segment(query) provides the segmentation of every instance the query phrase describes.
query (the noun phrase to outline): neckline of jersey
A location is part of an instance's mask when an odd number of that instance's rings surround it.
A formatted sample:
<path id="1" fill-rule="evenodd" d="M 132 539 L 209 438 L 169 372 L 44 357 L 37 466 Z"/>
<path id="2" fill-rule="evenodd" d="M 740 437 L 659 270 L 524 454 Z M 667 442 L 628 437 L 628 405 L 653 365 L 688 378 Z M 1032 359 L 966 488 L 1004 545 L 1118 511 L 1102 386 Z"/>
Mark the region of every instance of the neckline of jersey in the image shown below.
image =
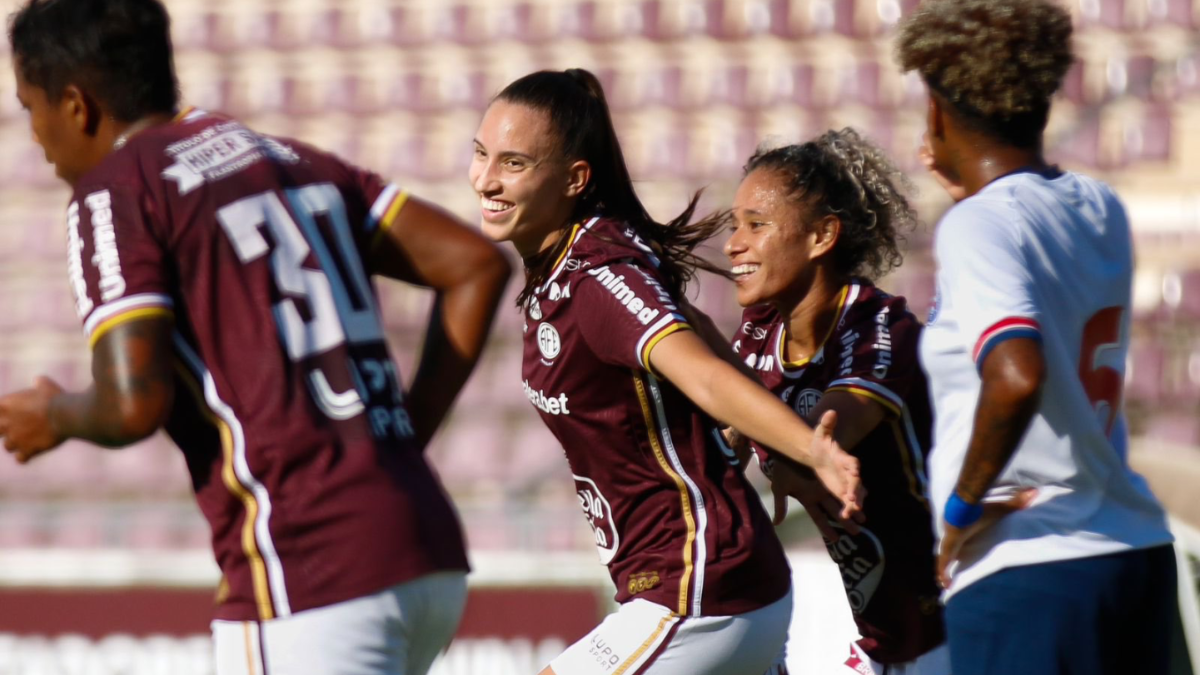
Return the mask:
<path id="1" fill-rule="evenodd" d="M 812 354 L 805 358 L 790 362 L 785 359 L 784 354 L 787 337 L 787 317 L 782 317 L 780 336 L 777 342 L 777 358 L 782 367 L 786 369 L 793 369 L 807 366 L 816 355 L 822 353 L 824 347 L 836 329 L 844 314 L 849 293 L 852 284 L 847 284 L 842 287 L 839 296 L 835 319 L 831 324 L 826 334 Z"/>

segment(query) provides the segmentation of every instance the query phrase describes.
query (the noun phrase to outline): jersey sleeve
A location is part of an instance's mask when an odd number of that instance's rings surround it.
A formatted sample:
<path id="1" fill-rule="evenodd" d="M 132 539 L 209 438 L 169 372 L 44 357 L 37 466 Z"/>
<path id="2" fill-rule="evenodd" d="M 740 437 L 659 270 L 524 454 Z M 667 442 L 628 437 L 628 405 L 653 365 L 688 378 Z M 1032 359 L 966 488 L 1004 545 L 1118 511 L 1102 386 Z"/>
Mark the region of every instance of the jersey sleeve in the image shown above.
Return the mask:
<path id="1" fill-rule="evenodd" d="M 655 346 L 667 335 L 690 327 L 667 292 L 656 271 L 637 261 L 612 263 L 583 272 L 574 301 L 577 305 L 579 329 L 584 340 L 601 361 L 613 365 L 650 371 L 650 355 Z"/>
<path id="2" fill-rule="evenodd" d="M 84 324 L 84 330 L 92 347 L 108 331 L 126 321 L 149 316 L 173 316 L 173 304 L 168 285 L 168 271 L 163 244 L 153 231 L 145 207 L 136 190 L 125 186 L 101 186 L 80 187 L 68 208 L 68 271 L 78 313 Z"/>
<path id="3" fill-rule="evenodd" d="M 409 194 L 394 183 L 389 183 L 375 173 L 346 165 L 351 174 L 353 187 L 361 193 L 367 206 L 367 214 L 362 226 L 362 236 L 366 245 L 365 250 L 369 252 L 375 248 L 392 225 L 408 199 Z"/>
<path id="4" fill-rule="evenodd" d="M 826 392 L 847 391 L 873 400 L 880 404 L 894 416 L 899 417 L 905 406 L 905 401 L 923 375 L 918 360 L 918 346 L 920 325 L 911 314 L 903 311 L 895 304 L 885 304 L 877 311 L 865 316 L 857 323 L 838 334 L 839 343 L 833 346 L 837 359 L 835 376 L 826 387 Z"/>
<path id="5" fill-rule="evenodd" d="M 1020 243 L 1020 232 L 1016 222 L 986 203 L 973 204 L 964 202 L 947 214 L 939 228 L 935 246 L 939 267 L 937 280 L 938 292 L 950 298 L 963 344 L 979 370 L 992 349 L 1005 340 L 1016 338 L 1030 338 L 1040 341 L 1042 315 L 1031 274 Z"/>

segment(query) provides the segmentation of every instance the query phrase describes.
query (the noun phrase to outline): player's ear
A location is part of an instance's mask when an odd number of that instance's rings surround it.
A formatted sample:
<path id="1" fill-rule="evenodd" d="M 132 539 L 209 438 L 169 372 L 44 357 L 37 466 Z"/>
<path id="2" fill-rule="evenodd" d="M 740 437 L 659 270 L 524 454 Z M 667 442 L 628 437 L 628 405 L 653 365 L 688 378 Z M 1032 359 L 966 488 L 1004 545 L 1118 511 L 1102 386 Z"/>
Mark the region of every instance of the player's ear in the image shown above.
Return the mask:
<path id="1" fill-rule="evenodd" d="M 940 140 L 945 139 L 945 118 L 946 110 L 942 103 L 932 91 L 928 94 L 927 117 L 927 128 L 930 135 Z"/>
<path id="2" fill-rule="evenodd" d="M 841 222 L 837 215 L 830 214 L 821 218 L 810 226 L 810 235 L 812 242 L 809 254 L 811 259 L 815 259 L 831 252 L 835 247 L 840 236 Z"/>
<path id="3" fill-rule="evenodd" d="M 59 103 L 59 110 L 74 128 L 88 136 L 94 136 L 99 126 L 102 115 L 98 102 L 75 84 L 66 84 L 63 89 Z"/>
<path id="4" fill-rule="evenodd" d="M 583 160 L 577 160 L 568 167 L 568 180 L 565 195 L 570 198 L 578 197 L 583 194 L 590 180 L 590 173 L 591 169 L 589 163 Z"/>

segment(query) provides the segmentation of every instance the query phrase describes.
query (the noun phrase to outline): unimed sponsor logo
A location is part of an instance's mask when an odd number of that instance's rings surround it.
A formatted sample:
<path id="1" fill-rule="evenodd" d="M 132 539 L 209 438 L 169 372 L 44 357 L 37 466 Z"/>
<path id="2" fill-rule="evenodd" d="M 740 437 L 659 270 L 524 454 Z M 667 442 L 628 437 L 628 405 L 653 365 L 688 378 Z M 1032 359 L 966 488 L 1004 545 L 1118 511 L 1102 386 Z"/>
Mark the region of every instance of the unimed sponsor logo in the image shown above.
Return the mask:
<path id="1" fill-rule="evenodd" d="M 587 274 L 596 278 L 603 287 L 610 291 L 619 302 L 644 325 L 648 325 L 660 315 L 660 310 L 646 306 L 644 301 L 625 283 L 625 276 L 616 274 L 606 266 L 588 270 Z"/>
<path id="2" fill-rule="evenodd" d="M 102 302 L 108 302 L 124 295 L 126 286 L 122 273 L 116 238 L 111 196 L 108 190 L 102 190 L 89 195 L 83 200 L 91 213 L 91 223 L 94 241 L 94 252 L 91 262 L 100 271 L 99 288 Z"/>

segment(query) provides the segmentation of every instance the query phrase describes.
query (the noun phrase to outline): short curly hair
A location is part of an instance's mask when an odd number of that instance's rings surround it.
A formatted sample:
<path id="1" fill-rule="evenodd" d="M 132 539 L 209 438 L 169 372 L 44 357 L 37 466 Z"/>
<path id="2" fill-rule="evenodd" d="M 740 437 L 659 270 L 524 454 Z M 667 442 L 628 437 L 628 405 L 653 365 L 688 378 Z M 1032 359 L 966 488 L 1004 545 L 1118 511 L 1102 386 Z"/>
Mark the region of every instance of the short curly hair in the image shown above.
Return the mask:
<path id="1" fill-rule="evenodd" d="M 778 172 L 784 179 L 791 196 L 807 205 L 815 216 L 836 215 L 843 225 L 833 254 L 835 267 L 839 274 L 876 280 L 903 262 L 900 246 L 904 239 L 903 233 L 915 227 L 919 220 L 907 196 L 913 191 L 912 184 L 879 147 L 862 137 L 851 127 L 839 131 L 831 130 L 806 143 L 775 148 L 760 148 L 745 165 L 745 175 L 760 169 Z"/>
<path id="2" fill-rule="evenodd" d="M 1051 98 L 1061 85 L 1074 60 L 1070 43 L 1073 29 L 1069 11 L 1052 0 L 924 0 L 916 11 L 901 22 L 896 43 L 897 58 L 904 71 L 917 71 L 933 91 L 941 95 L 961 113 L 1008 140 L 1024 146 L 1040 137 L 1048 117 Z"/>

